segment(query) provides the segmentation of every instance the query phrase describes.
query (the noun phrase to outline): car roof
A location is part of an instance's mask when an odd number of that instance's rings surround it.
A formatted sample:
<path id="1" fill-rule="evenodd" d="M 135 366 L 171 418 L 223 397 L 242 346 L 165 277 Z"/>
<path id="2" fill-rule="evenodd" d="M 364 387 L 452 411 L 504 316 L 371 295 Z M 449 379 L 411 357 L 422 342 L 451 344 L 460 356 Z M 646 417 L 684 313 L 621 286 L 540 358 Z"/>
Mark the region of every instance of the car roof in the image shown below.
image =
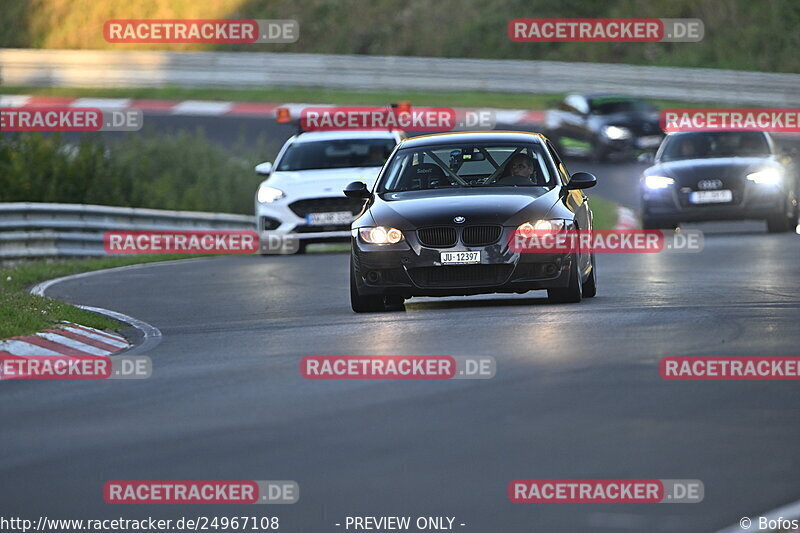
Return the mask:
<path id="1" fill-rule="evenodd" d="M 545 139 L 541 134 L 532 132 L 510 131 L 481 131 L 477 132 L 452 132 L 427 135 L 409 138 L 401 142 L 400 148 L 415 148 L 446 144 L 493 142 L 525 143 L 526 142 L 540 142 Z"/>
<path id="2" fill-rule="evenodd" d="M 395 139 L 400 135 L 400 131 L 386 130 L 336 130 L 334 131 L 321 131 L 303 132 L 298 134 L 291 139 L 293 143 L 311 142 L 333 140 L 368 139 Z"/>

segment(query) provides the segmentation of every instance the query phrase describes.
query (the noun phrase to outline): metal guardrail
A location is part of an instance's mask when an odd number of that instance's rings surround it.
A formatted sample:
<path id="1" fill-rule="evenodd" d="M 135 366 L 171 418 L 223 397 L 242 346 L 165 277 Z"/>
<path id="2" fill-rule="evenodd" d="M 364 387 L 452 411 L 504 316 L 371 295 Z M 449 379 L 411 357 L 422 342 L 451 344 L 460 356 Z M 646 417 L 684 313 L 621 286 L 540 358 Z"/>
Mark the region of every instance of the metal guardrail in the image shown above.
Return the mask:
<path id="1" fill-rule="evenodd" d="M 92 205 L 45 203 L 0 203 L 0 259 L 15 259 L 41 257 L 96 256 L 107 255 L 103 247 L 103 236 L 106 231 L 163 230 L 255 230 L 255 217 L 246 215 L 162 210 Z"/>
<path id="2" fill-rule="evenodd" d="M 245 88 L 275 86 L 324 87 L 346 89 L 439 90 L 464 90 L 524 93 L 558 93 L 572 91 L 614 91 L 646 97 L 733 104 L 752 104 L 766 106 L 800 106 L 800 75 L 696 68 L 683 68 L 541 61 L 302 54 L 284 53 L 126 51 L 0 49 L 0 84 L 11 86 L 72 87 L 204 87 Z"/>

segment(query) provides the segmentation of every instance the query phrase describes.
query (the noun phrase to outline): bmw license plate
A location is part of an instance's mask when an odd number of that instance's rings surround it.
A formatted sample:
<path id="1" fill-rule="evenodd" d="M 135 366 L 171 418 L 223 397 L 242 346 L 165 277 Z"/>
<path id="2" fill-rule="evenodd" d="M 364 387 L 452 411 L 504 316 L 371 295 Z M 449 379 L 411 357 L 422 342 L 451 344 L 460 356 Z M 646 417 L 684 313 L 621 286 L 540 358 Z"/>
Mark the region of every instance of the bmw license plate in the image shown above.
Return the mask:
<path id="1" fill-rule="evenodd" d="M 473 264 L 480 263 L 480 251 L 462 251 L 458 252 L 441 252 L 440 260 L 442 265 L 455 264 Z"/>
<path id="2" fill-rule="evenodd" d="M 731 190 L 722 190 L 700 191 L 690 192 L 689 199 L 690 203 L 696 204 L 719 203 L 725 203 L 733 201 L 733 194 Z"/>
<path id="3" fill-rule="evenodd" d="M 318 226 L 350 224 L 355 218 L 351 212 L 347 211 L 343 211 L 339 212 L 313 213 L 306 214 L 306 225 Z"/>

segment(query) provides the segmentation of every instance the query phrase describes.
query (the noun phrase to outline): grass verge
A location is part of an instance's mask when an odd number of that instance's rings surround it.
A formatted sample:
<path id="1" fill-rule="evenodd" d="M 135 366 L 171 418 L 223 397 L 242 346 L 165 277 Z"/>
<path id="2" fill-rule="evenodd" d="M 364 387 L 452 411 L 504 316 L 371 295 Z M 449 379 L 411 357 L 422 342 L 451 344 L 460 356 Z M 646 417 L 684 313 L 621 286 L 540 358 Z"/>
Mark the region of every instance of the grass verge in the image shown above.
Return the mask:
<path id="1" fill-rule="evenodd" d="M 32 285 L 46 280 L 78 273 L 134 264 L 185 258 L 191 256 L 139 256 L 135 257 L 92 258 L 88 259 L 25 262 L 12 266 L 0 266 L 0 339 L 31 334 L 49 328 L 62 321 L 68 321 L 103 330 L 120 330 L 129 327 L 117 321 L 51 298 L 32 295 L 28 291 Z"/>
<path id="2" fill-rule="evenodd" d="M 208 100 L 242 102 L 339 104 L 344 105 L 385 105 L 392 102 L 409 101 L 412 105 L 454 107 L 483 107 L 538 110 L 555 106 L 565 94 L 541 94 L 468 91 L 459 92 L 403 91 L 360 91 L 297 87 L 291 88 L 270 87 L 254 89 L 203 88 L 193 89 L 175 87 L 110 89 L 100 88 L 50 88 L 28 87 L 0 87 L 0 94 L 17 94 L 64 97 L 94 97 L 175 100 Z M 685 102 L 673 100 L 649 100 L 660 108 L 675 107 L 715 107 L 712 103 Z"/>
<path id="3" fill-rule="evenodd" d="M 617 210 L 618 206 L 614 203 L 597 196 L 591 196 L 589 201 L 593 215 L 593 223 L 594 229 L 614 229 L 617 221 Z"/>

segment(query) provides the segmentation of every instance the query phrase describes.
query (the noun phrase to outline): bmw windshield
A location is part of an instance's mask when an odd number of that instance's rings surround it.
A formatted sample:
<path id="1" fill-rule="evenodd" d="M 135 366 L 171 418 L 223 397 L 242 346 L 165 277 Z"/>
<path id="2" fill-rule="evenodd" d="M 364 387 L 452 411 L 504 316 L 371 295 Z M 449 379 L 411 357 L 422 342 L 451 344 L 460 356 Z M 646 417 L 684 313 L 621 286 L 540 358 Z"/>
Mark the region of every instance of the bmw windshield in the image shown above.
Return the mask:
<path id="1" fill-rule="evenodd" d="M 377 192 L 396 192 L 473 187 L 527 187 L 533 189 L 549 190 L 557 185 L 556 172 L 543 147 L 537 144 L 521 144 L 505 143 L 501 145 L 489 144 L 455 144 L 425 146 L 398 150 L 382 175 Z"/>

